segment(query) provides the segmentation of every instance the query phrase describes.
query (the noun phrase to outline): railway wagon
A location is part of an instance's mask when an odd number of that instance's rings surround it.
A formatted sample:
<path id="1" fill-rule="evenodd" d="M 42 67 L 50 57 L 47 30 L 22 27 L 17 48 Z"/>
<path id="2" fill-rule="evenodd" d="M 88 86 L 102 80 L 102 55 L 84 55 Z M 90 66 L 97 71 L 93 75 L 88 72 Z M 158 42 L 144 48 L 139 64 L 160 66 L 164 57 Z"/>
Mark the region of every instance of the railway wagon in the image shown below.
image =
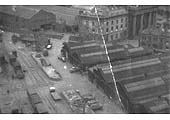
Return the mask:
<path id="1" fill-rule="evenodd" d="M 38 94 L 35 89 L 33 89 L 29 88 L 28 90 L 27 88 L 27 94 L 31 103 L 32 106 L 36 114 L 48 114 L 48 111 L 46 107 L 42 101 L 42 100 Z"/>

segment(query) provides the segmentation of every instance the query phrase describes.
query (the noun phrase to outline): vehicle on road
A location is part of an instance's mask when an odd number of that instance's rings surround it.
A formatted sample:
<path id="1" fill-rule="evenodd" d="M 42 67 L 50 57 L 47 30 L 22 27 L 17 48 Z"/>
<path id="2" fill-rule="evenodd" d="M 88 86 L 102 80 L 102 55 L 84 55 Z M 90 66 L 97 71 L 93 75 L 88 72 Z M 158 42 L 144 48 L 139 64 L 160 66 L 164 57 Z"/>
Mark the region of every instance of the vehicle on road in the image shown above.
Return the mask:
<path id="1" fill-rule="evenodd" d="M 93 110 L 99 110 L 103 108 L 102 104 L 100 103 L 98 102 L 100 101 L 94 100 L 90 100 L 87 102 L 88 106 L 91 106 L 89 107 Z"/>
<path id="2" fill-rule="evenodd" d="M 46 49 L 52 49 L 52 44 L 48 44 L 46 47 Z"/>
<path id="3" fill-rule="evenodd" d="M 24 71 L 23 71 L 21 66 L 19 62 L 17 61 L 16 61 L 11 64 L 14 70 L 14 73 L 12 77 L 15 78 L 24 79 L 25 78 Z"/>
<path id="4" fill-rule="evenodd" d="M 62 56 L 58 56 L 58 59 L 62 61 L 62 62 L 66 62 L 66 58 Z"/>
<path id="5" fill-rule="evenodd" d="M 75 66 L 73 66 L 69 71 L 71 72 L 69 73 L 81 72 L 81 69 L 79 67 Z"/>
<path id="6" fill-rule="evenodd" d="M 50 87 L 49 92 L 50 90 L 50 94 L 54 101 L 58 101 L 62 99 L 61 97 L 57 92 L 55 88 L 56 87 Z"/>

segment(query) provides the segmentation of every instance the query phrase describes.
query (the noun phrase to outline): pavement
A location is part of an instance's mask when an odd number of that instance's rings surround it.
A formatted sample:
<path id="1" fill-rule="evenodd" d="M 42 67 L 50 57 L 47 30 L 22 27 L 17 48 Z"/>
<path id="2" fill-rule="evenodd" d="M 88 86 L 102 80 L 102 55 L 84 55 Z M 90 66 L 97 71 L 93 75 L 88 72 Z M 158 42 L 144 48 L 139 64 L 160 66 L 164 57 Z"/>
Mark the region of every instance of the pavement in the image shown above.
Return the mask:
<path id="1" fill-rule="evenodd" d="M 57 57 L 60 53 L 61 47 L 62 47 L 62 43 L 68 41 L 70 35 L 68 34 L 64 34 L 64 36 L 61 40 L 57 39 L 52 39 L 51 37 L 51 40 L 53 44 L 53 48 L 49 51 L 49 55 L 47 58 L 55 68 L 61 75 L 62 76 L 62 80 L 58 81 L 54 81 L 48 78 L 37 64 L 32 58 L 31 55 L 31 51 L 30 51 L 25 48 L 19 49 L 20 44 L 19 46 L 18 44 L 14 45 L 11 43 L 11 37 L 12 33 L 7 33 L 4 35 L 5 43 L 7 50 L 14 49 L 18 50 L 18 60 L 21 64 L 23 68 L 27 70 L 25 74 L 25 79 L 23 80 L 17 80 L 19 79 L 12 80 L 11 76 L 12 72 L 13 71 L 9 72 L 9 75 L 5 78 L 4 76 L 4 82 L 6 78 L 6 84 L 4 84 L 4 88 L 7 88 L 7 85 L 10 90 L 10 96 L 12 96 L 18 103 L 21 108 L 26 104 L 27 105 L 29 110 L 32 111 L 30 103 L 26 94 L 26 88 L 31 87 L 31 88 L 35 88 L 38 93 L 42 99 L 44 104 L 47 106 L 49 113 L 54 114 L 54 113 L 63 114 L 71 114 L 72 112 L 68 104 L 64 99 L 60 101 L 56 102 L 52 99 L 49 93 L 49 87 L 51 86 L 55 86 L 58 93 L 60 93 L 64 90 L 71 89 L 77 89 L 79 90 L 81 94 L 91 93 L 92 94 L 96 97 L 99 102 L 103 104 L 103 110 L 97 111 L 95 112 L 98 114 L 109 114 L 120 113 L 124 113 L 121 108 L 117 103 L 116 105 L 116 101 L 108 99 L 108 97 L 93 84 L 88 80 L 87 74 L 81 75 L 77 73 L 70 73 L 69 70 L 72 66 L 69 62 L 64 63 L 57 59 Z M 0 98 L 2 96 L 4 95 L 0 94 Z M 0 101 L 0 104 L 4 102 Z M 3 93 L 2 91 L 6 91 L 4 90 L 0 91 Z M 0 88 L 2 88 L 1 85 Z"/>

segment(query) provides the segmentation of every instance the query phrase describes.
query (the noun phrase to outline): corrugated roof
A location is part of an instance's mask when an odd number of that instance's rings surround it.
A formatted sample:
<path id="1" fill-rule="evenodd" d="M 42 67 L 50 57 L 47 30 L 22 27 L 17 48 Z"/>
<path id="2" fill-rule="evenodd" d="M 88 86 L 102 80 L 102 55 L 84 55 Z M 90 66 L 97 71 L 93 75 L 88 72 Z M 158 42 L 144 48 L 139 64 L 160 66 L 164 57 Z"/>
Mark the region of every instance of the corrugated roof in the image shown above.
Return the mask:
<path id="1" fill-rule="evenodd" d="M 153 87 L 165 84 L 165 83 L 162 79 L 161 77 L 156 77 L 158 78 L 154 78 L 147 80 L 139 81 L 131 83 L 124 85 L 128 93 L 129 92 L 135 92 L 133 91 L 143 90 L 144 89 Z"/>
<path id="2" fill-rule="evenodd" d="M 153 59 L 144 60 L 140 61 L 132 62 L 124 64 L 113 66 L 113 72 L 118 72 L 126 70 L 129 70 L 142 67 L 153 65 L 161 63 L 161 61 L 157 58 L 155 58 Z M 112 71 L 108 70 L 105 70 L 104 73 L 109 73 Z"/>
<path id="3" fill-rule="evenodd" d="M 87 57 L 99 55 L 103 55 L 106 54 L 106 51 L 98 51 L 100 52 L 89 53 L 85 54 L 81 54 L 81 57 Z M 118 48 L 120 49 L 116 49 L 108 50 L 109 54 L 116 52 L 124 51 L 124 48 Z"/>
<path id="4" fill-rule="evenodd" d="M 5 13 L 11 15 L 17 16 L 27 19 L 29 19 L 33 16 L 39 12 L 39 10 L 34 10 L 27 8 L 23 6 L 0 6 L 0 12 Z"/>
<path id="5" fill-rule="evenodd" d="M 98 46 L 98 44 L 96 43 L 87 43 L 89 44 L 85 44 L 78 46 L 73 46 L 69 48 L 71 49 L 74 50 L 72 49 L 84 48 L 89 47 Z"/>

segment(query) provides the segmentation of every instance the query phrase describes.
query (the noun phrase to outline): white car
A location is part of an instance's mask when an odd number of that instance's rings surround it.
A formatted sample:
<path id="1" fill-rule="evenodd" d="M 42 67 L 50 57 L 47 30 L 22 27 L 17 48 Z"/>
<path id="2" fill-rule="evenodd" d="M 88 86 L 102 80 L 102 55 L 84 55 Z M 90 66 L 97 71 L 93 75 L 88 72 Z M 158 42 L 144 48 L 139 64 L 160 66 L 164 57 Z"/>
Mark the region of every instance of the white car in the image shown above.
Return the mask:
<path id="1" fill-rule="evenodd" d="M 55 87 L 50 87 L 49 92 L 50 90 L 50 94 L 54 101 L 58 101 L 62 99 L 61 97 L 56 91 Z"/>
<path id="2" fill-rule="evenodd" d="M 46 47 L 47 49 L 51 49 L 52 48 L 52 44 L 48 44 Z"/>

